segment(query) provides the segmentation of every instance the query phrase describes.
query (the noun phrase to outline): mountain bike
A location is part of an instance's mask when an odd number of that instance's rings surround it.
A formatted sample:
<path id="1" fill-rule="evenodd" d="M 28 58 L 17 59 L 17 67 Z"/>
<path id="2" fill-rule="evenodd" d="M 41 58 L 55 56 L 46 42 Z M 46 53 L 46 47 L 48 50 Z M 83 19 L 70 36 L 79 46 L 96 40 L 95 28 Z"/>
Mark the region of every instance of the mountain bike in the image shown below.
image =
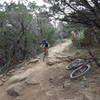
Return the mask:
<path id="1" fill-rule="evenodd" d="M 91 67 L 91 63 L 94 62 L 95 62 L 98 67 L 100 67 L 100 58 L 99 58 L 93 53 L 89 50 L 88 52 L 90 57 L 88 58 L 81 59 L 77 59 L 72 62 L 69 64 L 68 65 L 67 67 L 66 65 L 66 70 L 71 70 L 72 69 L 73 70 L 71 74 L 70 73 L 70 78 L 74 79 L 84 75 L 89 71 Z"/>
<path id="2" fill-rule="evenodd" d="M 48 54 L 48 48 L 45 48 L 44 46 L 44 51 L 43 60 L 44 62 L 46 58 L 47 60 Z"/>

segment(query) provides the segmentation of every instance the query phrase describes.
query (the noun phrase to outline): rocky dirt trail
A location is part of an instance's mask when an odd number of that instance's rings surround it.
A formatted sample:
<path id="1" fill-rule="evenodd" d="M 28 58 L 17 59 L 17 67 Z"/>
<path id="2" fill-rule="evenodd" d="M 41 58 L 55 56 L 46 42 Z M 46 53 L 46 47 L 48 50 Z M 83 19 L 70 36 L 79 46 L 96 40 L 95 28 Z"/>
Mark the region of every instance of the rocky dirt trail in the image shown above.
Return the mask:
<path id="1" fill-rule="evenodd" d="M 65 47 L 66 47 L 71 44 L 71 42 L 70 40 L 66 40 L 65 42 L 61 44 L 54 47 L 50 48 L 49 52 L 49 56 L 48 61 L 44 62 L 41 61 L 43 60 L 37 59 L 32 59 L 28 62 L 21 68 L 14 72 L 13 75 L 12 75 L 7 78 L 8 77 L 4 78 L 7 79 L 5 83 L 2 85 L 1 83 L 0 90 L 0 100 L 100 100 L 100 89 L 99 82 L 100 84 L 100 79 L 99 75 L 100 73 L 97 68 L 96 71 L 97 72 L 91 72 L 87 75 L 86 80 L 80 79 L 75 80 L 71 80 L 69 77 L 69 71 L 65 71 L 65 67 L 69 61 L 73 59 L 68 59 L 66 55 L 62 53 Z M 98 74 L 95 74 L 96 73 Z"/>

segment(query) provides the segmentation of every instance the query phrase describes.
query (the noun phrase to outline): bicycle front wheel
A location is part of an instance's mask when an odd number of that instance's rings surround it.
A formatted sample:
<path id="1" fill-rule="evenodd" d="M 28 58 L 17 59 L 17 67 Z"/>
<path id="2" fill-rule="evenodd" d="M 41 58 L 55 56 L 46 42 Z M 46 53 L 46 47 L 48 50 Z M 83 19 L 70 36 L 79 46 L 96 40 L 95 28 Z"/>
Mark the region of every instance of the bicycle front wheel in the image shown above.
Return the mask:
<path id="1" fill-rule="evenodd" d="M 45 51 L 44 53 L 43 60 L 44 63 L 45 59 L 47 59 L 48 55 L 48 51 Z"/>
<path id="2" fill-rule="evenodd" d="M 89 64 L 82 66 L 76 69 L 70 74 L 70 78 L 74 79 L 79 77 L 82 76 L 88 72 L 91 67 L 91 65 Z"/>

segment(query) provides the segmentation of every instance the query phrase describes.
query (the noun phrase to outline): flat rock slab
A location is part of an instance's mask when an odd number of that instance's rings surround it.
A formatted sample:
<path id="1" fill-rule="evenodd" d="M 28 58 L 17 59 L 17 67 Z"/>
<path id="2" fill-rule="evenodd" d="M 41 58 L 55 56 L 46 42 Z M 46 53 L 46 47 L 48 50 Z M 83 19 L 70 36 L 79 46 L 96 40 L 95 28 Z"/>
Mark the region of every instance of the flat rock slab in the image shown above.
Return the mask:
<path id="1" fill-rule="evenodd" d="M 8 82 L 9 84 L 16 83 L 22 81 L 26 79 L 33 73 L 33 69 L 29 68 L 31 69 L 29 69 L 24 72 L 17 75 L 11 77 Z"/>

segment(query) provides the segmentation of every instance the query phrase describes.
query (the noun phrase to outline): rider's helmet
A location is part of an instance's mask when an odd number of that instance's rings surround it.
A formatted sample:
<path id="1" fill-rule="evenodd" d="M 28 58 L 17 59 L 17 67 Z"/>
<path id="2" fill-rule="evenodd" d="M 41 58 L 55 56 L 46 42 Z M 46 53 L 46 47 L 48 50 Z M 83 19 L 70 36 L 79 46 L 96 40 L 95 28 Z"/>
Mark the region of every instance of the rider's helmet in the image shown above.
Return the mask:
<path id="1" fill-rule="evenodd" d="M 43 39 L 42 42 L 46 42 L 46 39 Z"/>

